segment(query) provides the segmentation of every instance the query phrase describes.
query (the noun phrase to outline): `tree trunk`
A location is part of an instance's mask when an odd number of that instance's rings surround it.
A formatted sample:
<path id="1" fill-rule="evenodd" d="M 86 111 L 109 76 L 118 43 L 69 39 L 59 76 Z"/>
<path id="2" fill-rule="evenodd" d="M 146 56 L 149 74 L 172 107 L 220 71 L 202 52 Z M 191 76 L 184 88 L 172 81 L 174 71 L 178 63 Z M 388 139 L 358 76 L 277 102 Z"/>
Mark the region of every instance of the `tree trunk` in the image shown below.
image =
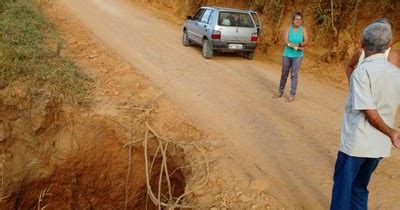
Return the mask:
<path id="1" fill-rule="evenodd" d="M 334 32 L 335 40 L 335 44 L 337 41 L 338 33 L 337 29 L 334 24 L 334 5 L 333 0 L 329 1 L 331 2 L 331 22 L 332 28 Z"/>
<path id="2" fill-rule="evenodd" d="M 285 1 L 282 2 L 282 7 L 281 11 L 276 27 L 277 30 L 275 30 L 275 34 L 273 39 L 273 43 L 275 43 L 276 44 L 279 38 L 279 35 L 281 35 L 279 28 L 280 30 L 280 28 L 283 17 L 283 16 L 285 9 Z"/>
<path id="3" fill-rule="evenodd" d="M 351 30 L 351 34 L 353 37 L 354 40 L 357 36 L 356 35 L 356 26 L 358 15 L 359 6 L 360 0 L 357 0 L 356 3 L 354 10 L 353 16 L 354 15 L 352 22 Z"/>

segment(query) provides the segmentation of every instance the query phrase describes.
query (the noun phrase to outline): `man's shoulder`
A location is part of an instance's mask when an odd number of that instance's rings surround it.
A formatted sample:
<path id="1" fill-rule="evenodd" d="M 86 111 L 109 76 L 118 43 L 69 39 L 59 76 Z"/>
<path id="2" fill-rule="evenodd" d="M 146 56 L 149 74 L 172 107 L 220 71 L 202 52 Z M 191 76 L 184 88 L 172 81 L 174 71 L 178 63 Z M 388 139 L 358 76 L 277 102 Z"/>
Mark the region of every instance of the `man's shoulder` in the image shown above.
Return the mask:
<path id="1" fill-rule="evenodd" d="M 387 75 L 386 78 L 396 81 L 400 81 L 400 69 L 396 66 L 393 64 L 389 62 L 386 62 L 382 65 L 381 70 L 382 72 Z M 400 82 L 399 83 L 400 85 Z"/>
<path id="2" fill-rule="evenodd" d="M 373 60 L 364 62 L 359 65 L 354 71 L 355 74 L 357 75 L 361 75 L 365 74 L 369 72 L 383 72 L 381 71 L 387 72 L 391 72 L 396 73 L 394 74 L 400 73 L 400 69 L 396 66 L 385 59 L 382 59 L 378 60 Z"/>
<path id="3" fill-rule="evenodd" d="M 358 66 L 354 71 L 351 76 L 351 84 L 355 84 L 352 86 L 367 85 L 373 83 L 381 84 L 379 86 L 383 84 L 388 84 L 384 86 L 389 88 L 389 87 L 397 89 L 400 88 L 400 69 L 391 63 L 387 61 L 382 60 L 378 61 L 365 62 Z"/>

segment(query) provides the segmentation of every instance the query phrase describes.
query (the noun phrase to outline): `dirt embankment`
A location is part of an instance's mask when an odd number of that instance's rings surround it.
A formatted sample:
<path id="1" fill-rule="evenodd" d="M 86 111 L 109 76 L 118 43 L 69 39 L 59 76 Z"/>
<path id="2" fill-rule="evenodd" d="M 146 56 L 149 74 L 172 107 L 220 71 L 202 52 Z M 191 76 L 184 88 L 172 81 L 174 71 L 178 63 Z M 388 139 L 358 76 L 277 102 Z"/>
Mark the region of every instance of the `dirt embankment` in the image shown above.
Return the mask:
<path id="1" fill-rule="evenodd" d="M 0 105 L 1 191 L 0 209 L 29 209 L 45 207 L 49 209 L 122 208 L 126 206 L 134 209 L 155 206 L 147 196 L 147 187 L 151 186 L 154 192 L 158 192 L 160 167 L 167 164 L 170 175 L 169 184 L 164 176 L 161 182 L 163 196 L 168 195 L 167 185 L 171 185 L 170 192 L 175 199 L 184 193 L 186 185 L 186 179 L 196 183 L 195 176 L 188 176 L 193 167 L 186 166 L 199 162 L 195 159 L 203 156 L 197 154 L 191 157 L 184 154 L 196 149 L 176 146 L 205 138 L 201 132 L 192 126 L 183 114 L 163 96 L 154 101 L 160 91 L 152 87 L 146 78 L 135 73 L 131 67 L 106 50 L 103 46 L 86 31 L 77 27 L 75 23 L 61 15 L 61 11 L 51 8 L 47 12 L 60 29 L 62 34 L 67 41 L 66 49 L 61 51 L 62 56 L 71 56 L 85 73 L 93 80 L 95 87 L 93 94 L 94 102 L 87 108 L 79 108 L 51 98 L 39 98 L 32 95 L 24 81 L 13 82 L 1 90 Z M 140 142 L 132 142 L 145 136 L 146 122 L 164 138 L 179 142 L 171 143 L 165 155 L 166 159 L 164 163 L 160 152 L 156 153 L 158 139 L 153 135 L 148 137 L 147 161 Z M 145 161 L 152 163 L 152 169 L 146 178 Z M 205 164 L 198 164 L 199 171 L 205 169 Z M 153 109 L 145 112 L 149 105 L 154 105 Z M 169 199 L 161 198 L 163 202 Z"/>
<path id="2" fill-rule="evenodd" d="M 137 74 L 131 66 L 106 48 L 67 11 L 56 5 L 45 11 L 59 29 L 66 42 L 66 48 L 60 51 L 62 56 L 72 57 L 80 68 L 94 82 L 93 103 L 87 108 L 78 108 L 51 98 L 37 98 L 30 96 L 29 87 L 23 82 L 12 83 L 0 90 L 0 136 L 1 160 L 0 165 L 2 182 L 0 208 L 5 209 L 21 209 L 44 208 L 51 209 L 124 208 L 139 209 L 156 207 L 148 195 L 150 188 L 156 198 L 166 203 L 174 202 L 181 195 L 187 193 L 183 201 L 189 205 L 204 208 L 216 207 L 225 208 L 233 207 L 242 208 L 277 208 L 284 205 L 276 201 L 268 192 L 268 183 L 263 180 L 249 180 L 230 158 L 222 156 L 218 151 L 222 145 L 213 141 L 213 137 L 205 134 L 194 127 L 189 119 L 163 96 L 160 91 L 152 86 L 147 78 Z M 160 172 L 163 167 L 168 170 L 169 180 L 165 178 L 166 172 L 160 182 Z M 158 196 L 159 186 L 163 186 Z M 143 144 L 146 138 L 149 144 Z M 165 155 L 160 154 L 165 150 Z"/>
<path id="3" fill-rule="evenodd" d="M 283 30 L 290 24 L 292 13 L 298 11 L 302 12 L 304 16 L 304 25 L 308 28 L 311 41 L 310 49 L 331 50 L 333 44 L 337 44 L 338 52 L 343 53 L 337 58 L 341 60 L 347 56 L 346 48 L 354 48 L 359 42 L 362 31 L 366 25 L 379 18 L 388 18 L 392 25 L 394 30 L 400 29 L 400 23 L 397 21 L 399 17 L 400 5 L 397 1 L 382 1 L 378 2 L 370 0 L 359 2 L 334 2 L 333 9 L 333 26 L 337 29 L 337 34 L 335 34 L 332 24 L 331 2 L 327 0 L 317 2 L 308 0 L 296 2 L 280 1 L 270 1 L 266 0 L 256 1 L 241 0 L 235 1 L 205 0 L 132 0 L 131 1 L 145 6 L 161 13 L 162 17 L 178 24 L 182 24 L 187 15 L 192 15 L 197 11 L 200 6 L 217 6 L 244 9 L 251 9 L 257 11 L 261 20 L 263 31 L 261 35 L 260 46 L 261 50 L 271 54 L 276 47 L 280 48 L 283 43 L 282 34 Z M 393 39 L 394 44 L 400 42 L 400 35 L 395 33 Z M 344 45 L 339 41 L 349 41 L 348 45 Z"/>
<path id="4" fill-rule="evenodd" d="M 270 1 L 266 0 L 256 1 L 241 0 L 233 1 L 208 0 L 132 0 L 130 1 L 154 11 L 154 15 L 180 25 L 184 22 L 186 16 L 194 14 L 200 6 L 217 6 L 244 9 L 251 9 L 258 12 L 262 25 L 262 32 L 259 41 L 258 51 L 256 55 L 256 59 L 266 59 L 276 63 L 280 63 L 283 43 L 283 39 L 282 35 L 285 28 L 289 26 L 291 21 L 291 16 L 294 11 L 299 11 L 303 13 L 304 17 L 304 26 L 307 27 L 310 38 L 310 45 L 306 50 L 305 60 L 303 60 L 302 71 L 308 75 L 318 80 L 321 80 L 341 89 L 347 88 L 347 80 L 344 73 L 344 66 L 357 47 L 364 27 L 373 21 L 379 18 L 387 18 L 391 21 L 394 33 L 392 43 L 394 49 L 400 51 L 400 33 L 397 32 L 400 28 L 400 22 L 396 20 L 400 19 L 400 3 L 396 1 L 346 1 L 334 2 L 333 9 L 333 29 L 332 24 L 332 13 L 330 1 L 300 1 L 296 2 L 286 1 Z"/>

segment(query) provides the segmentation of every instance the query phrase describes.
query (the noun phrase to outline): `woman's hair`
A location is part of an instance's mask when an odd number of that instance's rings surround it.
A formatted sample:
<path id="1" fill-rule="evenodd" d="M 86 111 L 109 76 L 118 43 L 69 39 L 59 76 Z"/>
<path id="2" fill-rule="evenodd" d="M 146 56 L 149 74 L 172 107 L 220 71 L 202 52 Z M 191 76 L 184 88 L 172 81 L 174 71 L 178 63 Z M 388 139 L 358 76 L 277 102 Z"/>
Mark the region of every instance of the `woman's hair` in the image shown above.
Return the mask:
<path id="1" fill-rule="evenodd" d="M 303 18 L 303 14 L 300 12 L 297 11 L 293 13 L 292 16 L 292 22 L 294 20 L 296 16 L 301 16 L 299 17 Z"/>

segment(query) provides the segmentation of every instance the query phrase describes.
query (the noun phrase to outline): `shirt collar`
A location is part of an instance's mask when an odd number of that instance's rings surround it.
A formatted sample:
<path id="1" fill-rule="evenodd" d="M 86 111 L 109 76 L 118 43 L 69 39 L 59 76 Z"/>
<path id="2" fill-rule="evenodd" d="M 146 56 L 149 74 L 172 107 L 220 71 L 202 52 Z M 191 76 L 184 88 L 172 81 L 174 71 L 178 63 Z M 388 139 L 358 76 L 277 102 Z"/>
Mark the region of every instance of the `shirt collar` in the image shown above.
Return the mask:
<path id="1" fill-rule="evenodd" d="M 366 58 L 365 57 L 365 61 L 371 61 L 379 59 L 385 59 L 385 54 L 383 53 L 376 53 L 378 54 L 374 54 Z"/>

